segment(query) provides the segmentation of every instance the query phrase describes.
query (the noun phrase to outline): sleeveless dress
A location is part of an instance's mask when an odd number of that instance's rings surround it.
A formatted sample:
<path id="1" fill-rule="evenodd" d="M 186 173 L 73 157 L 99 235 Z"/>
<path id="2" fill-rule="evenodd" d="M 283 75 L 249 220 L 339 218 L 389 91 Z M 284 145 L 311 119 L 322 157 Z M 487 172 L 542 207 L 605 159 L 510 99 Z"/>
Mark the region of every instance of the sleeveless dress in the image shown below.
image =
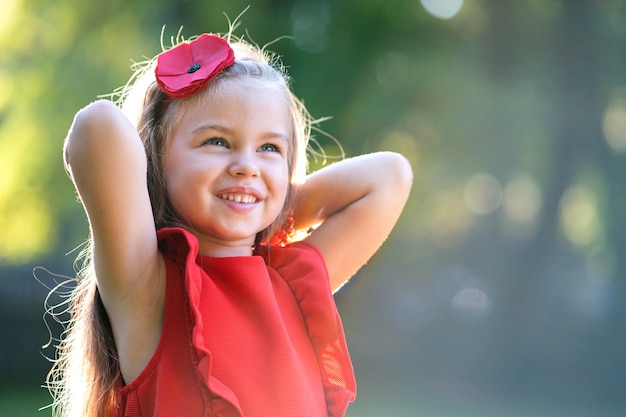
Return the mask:
<path id="1" fill-rule="evenodd" d="M 254 256 L 217 258 L 199 256 L 196 237 L 183 229 L 171 228 L 158 231 L 159 246 L 167 265 L 167 284 L 164 319 L 160 341 L 151 359 L 137 378 L 120 389 L 118 416 L 131 417 L 145 416 L 174 417 L 343 417 L 349 403 L 355 399 L 356 386 L 342 326 L 329 285 L 328 275 L 322 256 L 314 246 L 304 242 L 258 251 Z"/>

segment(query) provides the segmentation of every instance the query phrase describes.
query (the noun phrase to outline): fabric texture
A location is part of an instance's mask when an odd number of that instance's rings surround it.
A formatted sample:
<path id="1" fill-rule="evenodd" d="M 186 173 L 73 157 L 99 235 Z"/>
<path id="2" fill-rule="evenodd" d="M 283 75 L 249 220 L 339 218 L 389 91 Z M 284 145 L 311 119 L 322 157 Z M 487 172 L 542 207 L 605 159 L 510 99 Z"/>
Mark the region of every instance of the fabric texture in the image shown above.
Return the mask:
<path id="1" fill-rule="evenodd" d="M 315 247 L 304 242 L 260 251 L 253 256 L 221 258 L 198 256 L 198 243 L 195 237 L 182 229 L 172 228 L 158 231 L 159 246 L 167 265 L 167 285 L 164 320 L 160 341 L 152 358 L 138 377 L 120 390 L 119 416 L 132 417 L 140 416 L 273 417 L 343 416 L 349 403 L 355 399 L 356 386 L 342 326 L 329 285 L 328 276 L 322 257 Z"/>

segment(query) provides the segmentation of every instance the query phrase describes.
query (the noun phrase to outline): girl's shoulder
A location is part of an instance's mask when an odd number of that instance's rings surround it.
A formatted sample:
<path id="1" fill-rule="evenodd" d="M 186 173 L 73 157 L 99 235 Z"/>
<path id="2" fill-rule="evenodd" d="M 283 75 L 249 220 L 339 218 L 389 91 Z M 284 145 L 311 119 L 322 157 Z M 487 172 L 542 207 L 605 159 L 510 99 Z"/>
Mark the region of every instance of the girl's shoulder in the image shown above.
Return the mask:
<path id="1" fill-rule="evenodd" d="M 328 279 L 328 273 L 322 252 L 314 245 L 304 240 L 299 241 L 283 246 L 260 247 L 256 253 L 264 258 L 268 266 L 276 271 L 287 280 L 299 278 L 313 274 L 318 278 L 321 276 Z"/>

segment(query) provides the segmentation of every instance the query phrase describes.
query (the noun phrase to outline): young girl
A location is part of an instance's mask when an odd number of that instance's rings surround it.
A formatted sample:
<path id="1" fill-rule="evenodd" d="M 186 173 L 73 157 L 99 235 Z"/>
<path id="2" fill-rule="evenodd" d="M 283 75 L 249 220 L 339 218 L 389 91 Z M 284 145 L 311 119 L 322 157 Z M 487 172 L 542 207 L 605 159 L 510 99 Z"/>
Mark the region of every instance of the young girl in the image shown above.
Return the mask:
<path id="1" fill-rule="evenodd" d="M 121 109 L 109 101 L 96 101 L 78 112 L 65 142 L 65 162 L 91 225 L 89 255 L 72 296 L 72 320 L 59 349 L 59 357 L 48 379 L 55 398 L 54 413 L 64 416 L 342 416 L 355 396 L 355 382 L 340 320 L 332 296 L 378 249 L 399 217 L 408 195 L 412 178 L 410 166 L 400 154 L 384 152 L 347 159 L 305 176 L 306 148 L 310 130 L 308 113 L 290 91 L 285 73 L 264 52 L 241 41 L 205 34 L 161 53 L 135 81 Z M 139 97 L 138 114 L 130 116 L 130 103 Z M 297 242 L 294 231 L 313 229 Z"/>

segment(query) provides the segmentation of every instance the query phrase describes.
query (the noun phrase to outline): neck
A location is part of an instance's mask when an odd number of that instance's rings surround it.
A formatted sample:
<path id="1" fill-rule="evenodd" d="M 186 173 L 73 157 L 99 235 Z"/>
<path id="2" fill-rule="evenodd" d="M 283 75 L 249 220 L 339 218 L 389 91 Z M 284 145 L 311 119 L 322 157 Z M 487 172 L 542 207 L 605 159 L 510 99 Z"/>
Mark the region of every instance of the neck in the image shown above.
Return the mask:
<path id="1" fill-rule="evenodd" d="M 234 241 L 218 242 L 208 239 L 204 239 L 200 236 L 198 236 L 199 246 L 199 251 L 200 255 L 214 257 L 224 257 L 247 256 L 251 256 L 253 252 L 253 246 L 254 242 L 246 240 L 242 241 Z"/>

